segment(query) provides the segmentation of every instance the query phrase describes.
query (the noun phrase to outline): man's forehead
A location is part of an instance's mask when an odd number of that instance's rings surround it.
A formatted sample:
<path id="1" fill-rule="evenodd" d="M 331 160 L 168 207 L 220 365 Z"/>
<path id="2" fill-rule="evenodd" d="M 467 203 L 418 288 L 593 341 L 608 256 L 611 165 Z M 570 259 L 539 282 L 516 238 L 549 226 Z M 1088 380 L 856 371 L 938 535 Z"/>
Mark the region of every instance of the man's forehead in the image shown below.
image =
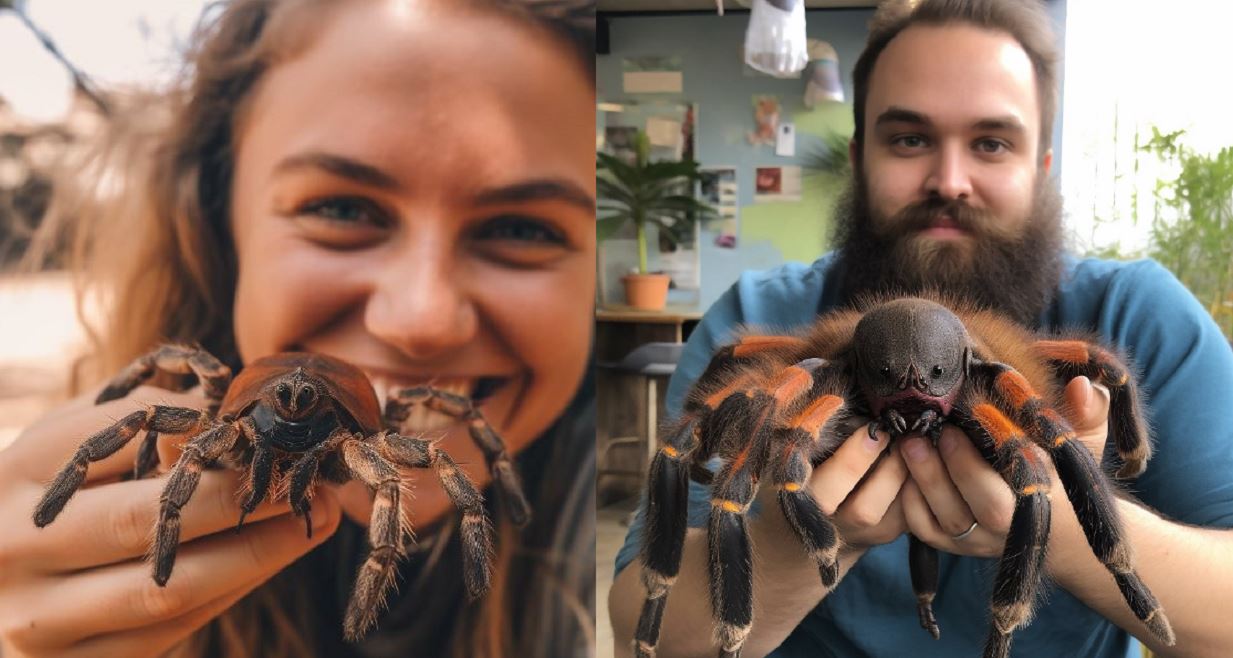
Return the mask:
<path id="1" fill-rule="evenodd" d="M 897 35 L 879 56 L 871 73 L 865 112 L 868 126 L 873 126 L 880 116 L 892 109 L 910 110 L 937 125 L 971 127 L 982 121 L 1015 119 L 1034 133 L 1039 130 L 1040 110 L 1032 62 L 1020 44 L 1008 33 L 965 24 L 948 24 L 936 26 L 913 25 Z"/>

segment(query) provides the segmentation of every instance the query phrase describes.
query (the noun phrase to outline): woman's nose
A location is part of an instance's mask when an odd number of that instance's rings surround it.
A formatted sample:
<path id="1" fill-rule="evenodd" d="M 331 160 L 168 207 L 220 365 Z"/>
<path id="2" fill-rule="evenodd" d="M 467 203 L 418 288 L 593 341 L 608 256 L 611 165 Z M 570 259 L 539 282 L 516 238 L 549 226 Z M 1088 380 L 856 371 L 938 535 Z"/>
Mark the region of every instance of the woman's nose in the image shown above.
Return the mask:
<path id="1" fill-rule="evenodd" d="M 474 338 L 478 325 L 477 313 L 464 277 L 459 276 L 456 263 L 448 254 L 419 252 L 400 259 L 398 265 L 388 267 L 379 275 L 365 310 L 365 322 L 369 331 L 414 359 L 430 359 L 465 345 Z"/>

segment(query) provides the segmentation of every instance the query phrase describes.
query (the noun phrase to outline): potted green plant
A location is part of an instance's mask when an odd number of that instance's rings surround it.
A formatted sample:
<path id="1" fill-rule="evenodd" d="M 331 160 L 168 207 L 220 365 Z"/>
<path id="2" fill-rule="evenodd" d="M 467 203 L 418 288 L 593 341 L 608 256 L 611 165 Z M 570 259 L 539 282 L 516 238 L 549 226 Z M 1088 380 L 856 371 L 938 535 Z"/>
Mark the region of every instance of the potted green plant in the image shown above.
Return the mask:
<path id="1" fill-rule="evenodd" d="M 644 132 L 639 131 L 634 139 L 635 162 L 629 163 L 613 155 L 597 152 L 598 234 L 601 240 L 609 237 L 629 221 L 635 227 L 638 252 L 638 271 L 623 278 L 627 302 L 635 308 L 660 309 L 665 305 L 670 277 L 666 274 L 650 272 L 648 266 L 647 243 L 647 227 L 652 224 L 659 228 L 660 238 L 677 245 L 693 234 L 695 222 L 716 213 L 712 207 L 693 197 L 693 185 L 698 177 L 698 163 L 692 160 L 674 161 L 650 161 L 651 142 Z"/>

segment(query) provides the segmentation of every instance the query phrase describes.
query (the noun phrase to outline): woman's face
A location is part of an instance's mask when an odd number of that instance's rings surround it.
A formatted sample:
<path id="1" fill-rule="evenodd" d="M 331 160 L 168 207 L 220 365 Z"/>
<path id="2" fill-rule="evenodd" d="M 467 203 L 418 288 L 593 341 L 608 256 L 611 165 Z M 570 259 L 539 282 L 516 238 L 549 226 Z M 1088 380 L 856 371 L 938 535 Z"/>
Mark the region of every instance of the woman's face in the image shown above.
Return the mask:
<path id="1" fill-rule="evenodd" d="M 231 221 L 239 265 L 234 328 L 243 361 L 283 351 L 304 350 L 340 357 L 367 371 L 383 399 L 387 390 L 424 383 L 482 399 L 481 408 L 513 452 L 527 445 L 564 410 L 588 365 L 595 272 L 593 86 L 569 49 L 544 33 L 502 16 L 419 2 L 381 0 L 340 6 L 307 47 L 269 69 L 255 90 L 239 126 Z M 446 449 L 480 481 L 483 459 L 460 425 L 426 412 L 411 416 L 409 428 L 446 436 Z"/>

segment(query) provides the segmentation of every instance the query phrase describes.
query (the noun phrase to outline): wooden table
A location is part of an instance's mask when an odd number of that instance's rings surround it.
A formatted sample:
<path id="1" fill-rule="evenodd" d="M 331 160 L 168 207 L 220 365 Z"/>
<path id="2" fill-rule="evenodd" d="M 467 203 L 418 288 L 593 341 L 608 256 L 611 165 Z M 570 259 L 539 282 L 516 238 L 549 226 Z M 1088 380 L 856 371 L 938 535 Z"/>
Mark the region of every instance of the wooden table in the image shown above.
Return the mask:
<path id="1" fill-rule="evenodd" d="M 639 345 L 651 342 L 684 342 L 692 329 L 702 317 L 702 311 L 694 307 L 668 307 L 661 311 L 638 310 L 627 306 L 608 305 L 596 310 L 596 356 L 599 361 L 618 361 Z"/>

